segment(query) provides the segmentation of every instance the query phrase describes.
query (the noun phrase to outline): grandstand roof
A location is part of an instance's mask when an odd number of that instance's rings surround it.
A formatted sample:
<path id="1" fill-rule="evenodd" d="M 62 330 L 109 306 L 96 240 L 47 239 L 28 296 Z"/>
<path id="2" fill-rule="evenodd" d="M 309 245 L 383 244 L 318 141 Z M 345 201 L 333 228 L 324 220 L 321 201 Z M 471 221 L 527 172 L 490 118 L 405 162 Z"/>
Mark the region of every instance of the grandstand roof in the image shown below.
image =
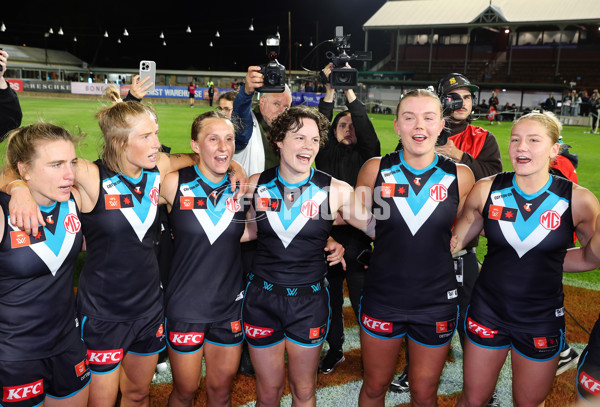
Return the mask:
<path id="1" fill-rule="evenodd" d="M 543 25 L 559 25 L 595 23 L 600 24 L 600 11 L 599 0 L 483 0 L 460 0 L 451 3 L 447 0 L 388 0 L 363 26 L 363 30 L 376 30 L 408 28 L 436 28 L 464 26 L 486 26 Z"/>

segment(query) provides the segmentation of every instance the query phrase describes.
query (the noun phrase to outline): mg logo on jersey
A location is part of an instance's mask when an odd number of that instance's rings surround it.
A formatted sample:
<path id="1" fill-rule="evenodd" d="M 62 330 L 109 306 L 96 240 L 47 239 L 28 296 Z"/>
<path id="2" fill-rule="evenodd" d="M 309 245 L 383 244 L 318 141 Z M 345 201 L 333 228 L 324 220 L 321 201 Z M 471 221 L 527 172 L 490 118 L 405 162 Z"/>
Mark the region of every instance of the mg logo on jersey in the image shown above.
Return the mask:
<path id="1" fill-rule="evenodd" d="M 440 184 L 435 184 L 437 185 L 432 186 L 429 191 L 429 195 L 432 200 L 436 202 L 442 202 L 446 200 L 448 196 L 448 191 L 446 187 L 444 185 Z"/>
<path id="2" fill-rule="evenodd" d="M 363 314 L 362 324 L 371 330 L 377 332 L 388 333 L 392 333 L 393 324 L 390 322 L 382 321 L 369 317 L 365 314 Z"/>
<path id="3" fill-rule="evenodd" d="M 43 379 L 38 380 L 38 381 L 22 385 L 8 387 L 8 386 L 3 387 L 3 402 L 17 402 L 27 400 L 43 394 Z"/>
<path id="4" fill-rule="evenodd" d="M 169 332 L 169 339 L 172 344 L 177 345 L 197 345 L 202 343 L 204 338 L 204 333 L 198 332 L 178 333 L 180 332 Z"/>
<path id="5" fill-rule="evenodd" d="M 493 338 L 498 332 L 497 330 L 493 330 L 482 325 L 474 321 L 470 318 L 468 318 L 467 325 L 469 330 L 480 337 L 486 339 Z"/>
<path id="6" fill-rule="evenodd" d="M 69 213 L 71 214 L 66 215 L 65 219 L 63 223 L 65 229 L 68 233 L 75 234 L 80 231 L 81 227 L 81 223 L 78 217 L 74 214 Z"/>
<path id="7" fill-rule="evenodd" d="M 251 338 L 256 339 L 264 338 L 269 336 L 273 333 L 273 329 L 261 327 L 258 327 L 250 325 L 251 324 L 244 323 L 244 330 L 246 335 Z"/>
<path id="8" fill-rule="evenodd" d="M 311 200 L 302 203 L 301 208 L 301 213 L 307 218 L 312 218 L 318 214 L 319 207 L 318 206 L 315 201 Z"/>
<path id="9" fill-rule="evenodd" d="M 555 210 L 550 210 L 543 213 L 540 217 L 540 223 L 545 229 L 550 230 L 557 230 L 561 223 L 561 217 Z"/>
<path id="10" fill-rule="evenodd" d="M 123 348 L 120 349 L 101 351 L 88 350 L 87 353 L 89 362 L 93 364 L 98 364 L 102 365 L 118 363 L 122 360 L 123 356 Z"/>
<path id="11" fill-rule="evenodd" d="M 589 376 L 586 372 L 582 371 L 579 377 L 579 381 L 580 385 L 588 391 L 596 396 L 600 396 L 600 382 L 599 382 L 595 379 Z"/>
<path id="12" fill-rule="evenodd" d="M 241 205 L 238 200 L 231 197 L 228 197 L 226 201 L 226 209 L 234 213 L 239 212 L 241 209 Z"/>
<path id="13" fill-rule="evenodd" d="M 159 200 L 159 189 L 156 187 L 154 187 L 150 190 L 149 195 L 151 202 L 154 206 L 158 206 Z"/>

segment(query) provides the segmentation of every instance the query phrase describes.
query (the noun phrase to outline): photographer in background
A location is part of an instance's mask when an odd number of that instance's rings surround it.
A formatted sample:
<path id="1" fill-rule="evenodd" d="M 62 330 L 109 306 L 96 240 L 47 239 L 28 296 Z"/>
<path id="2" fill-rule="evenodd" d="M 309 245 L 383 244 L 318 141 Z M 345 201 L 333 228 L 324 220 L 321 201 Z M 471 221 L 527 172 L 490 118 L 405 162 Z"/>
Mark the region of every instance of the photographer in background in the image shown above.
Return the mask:
<path id="1" fill-rule="evenodd" d="M 286 84 L 284 92 L 278 93 L 263 93 L 260 98 L 258 106 L 252 111 L 252 101 L 255 91 L 264 85 L 264 77 L 259 66 L 249 66 L 245 83 L 236 96 L 233 105 L 232 119 L 241 121 L 242 130 L 235 133 L 235 142 L 236 152 L 233 159 L 241 164 L 249 176 L 275 166 L 279 164 L 279 159 L 270 148 L 267 138 L 267 134 L 274 119 L 291 106 L 292 96 L 289 88 Z"/>
<path id="2" fill-rule="evenodd" d="M 498 173 L 502 171 L 502 164 L 500 150 L 495 136 L 487 130 L 470 124 L 473 107 L 474 95 L 480 88 L 472 84 L 463 74 L 453 73 L 440 78 L 437 85 L 437 94 L 443 101 L 449 94 L 455 94 L 462 99 L 462 106 L 453 108 L 443 103 L 446 125 L 439 137 L 436 152 L 450 158 L 457 163 L 467 165 L 472 171 L 476 180 Z M 458 331 L 461 343 L 464 344 L 464 333 L 463 329 L 465 312 L 470 300 L 472 290 L 479 273 L 479 266 L 475 251 L 479 240 L 475 239 L 467 245 L 465 249 L 457 254 L 454 258 L 457 276 L 458 286 L 459 310 Z M 391 383 L 390 390 L 396 392 L 405 392 L 409 391 L 408 378 L 406 365 L 403 373 Z"/>
<path id="3" fill-rule="evenodd" d="M 17 128 L 21 125 L 22 117 L 22 113 L 19 101 L 16 92 L 12 89 L 10 87 L 4 76 L 6 70 L 8 58 L 9 57 L 8 53 L 0 48 L 0 142 L 3 141 L 6 135 L 9 131 Z"/>
<path id="4" fill-rule="evenodd" d="M 357 99 L 353 89 L 344 89 L 348 110 L 338 113 L 330 126 L 326 143 L 320 150 L 315 160 L 316 168 L 355 187 L 360 169 L 365 162 L 371 158 L 381 155 L 379 139 L 367 114 L 366 106 Z M 341 225 L 333 227 L 331 235 L 334 239 L 343 245 L 346 250 L 344 256 L 346 263 L 345 269 L 339 264 L 329 267 L 326 277 L 329 283 L 331 315 L 330 329 L 326 339 L 329 345 L 329 351 L 319 364 L 319 371 L 324 374 L 332 373 L 336 365 L 344 361 L 342 347 L 344 340 L 343 305 L 344 279 L 347 281 L 350 299 L 354 313 L 358 317 L 358 310 L 365 272 L 364 266 L 357 261 L 357 256 L 364 250 L 370 250 L 371 239 L 358 229 L 348 225 Z M 333 63 L 329 63 L 322 71 L 326 92 L 324 97 L 320 100 L 318 109 L 331 123 L 333 116 L 334 103 L 336 92 L 329 83 Z"/>

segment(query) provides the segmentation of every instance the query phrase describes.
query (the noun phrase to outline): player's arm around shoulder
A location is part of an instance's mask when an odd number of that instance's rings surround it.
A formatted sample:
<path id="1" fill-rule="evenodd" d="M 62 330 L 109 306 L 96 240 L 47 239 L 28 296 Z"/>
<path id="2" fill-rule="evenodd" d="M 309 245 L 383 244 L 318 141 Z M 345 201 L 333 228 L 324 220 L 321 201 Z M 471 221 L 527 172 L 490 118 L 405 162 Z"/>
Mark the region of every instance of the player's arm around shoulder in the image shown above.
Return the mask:
<path id="1" fill-rule="evenodd" d="M 381 157 L 375 157 L 366 161 L 361 168 L 357 178 L 356 191 L 355 193 L 357 198 L 361 201 L 365 208 L 369 209 L 372 207 L 374 186 L 376 181 L 380 165 Z"/>
<path id="2" fill-rule="evenodd" d="M 474 184 L 464 201 L 463 207 L 457 222 L 452 231 L 453 235 L 452 252 L 455 253 L 461 250 L 464 246 L 478 235 L 483 228 L 483 209 L 489 193 L 494 176 L 491 176 L 480 180 Z"/>
<path id="3" fill-rule="evenodd" d="M 467 166 L 463 164 L 457 164 L 457 175 L 459 190 L 460 201 L 459 202 L 459 206 L 457 210 L 457 217 L 459 217 L 461 212 L 464 205 L 465 200 L 469 193 L 472 189 L 475 183 L 474 175 L 471 169 Z"/>
<path id="4" fill-rule="evenodd" d="M 600 213 L 600 205 L 595 195 L 587 189 L 576 184 L 573 184 L 572 199 L 572 209 L 573 223 L 577 237 L 583 247 L 587 246 L 590 240 L 594 236 L 600 232 L 596 226 L 598 216 Z M 600 235 L 597 240 L 600 245 Z M 600 250 L 597 252 L 600 254 Z"/>
<path id="5" fill-rule="evenodd" d="M 170 173 L 166 175 L 163 182 L 161 183 L 159 200 L 159 204 L 166 204 L 168 212 L 170 212 L 175 199 L 178 185 L 179 177 L 179 172 L 175 171 Z"/>
<path id="6" fill-rule="evenodd" d="M 166 175 L 174 171 L 177 171 L 183 168 L 191 166 L 196 164 L 196 159 L 195 161 L 196 154 L 190 153 L 177 153 L 173 154 L 169 153 L 159 152 L 157 156 L 157 160 L 156 164 L 159 170 L 161 177 L 161 182 L 164 181 Z"/>
<path id="7" fill-rule="evenodd" d="M 88 213 L 92 211 L 98 200 L 100 192 L 100 174 L 98 166 L 94 163 L 82 158 L 78 158 L 75 167 L 75 187 L 78 191 L 81 197 L 80 210 L 84 213 Z"/>

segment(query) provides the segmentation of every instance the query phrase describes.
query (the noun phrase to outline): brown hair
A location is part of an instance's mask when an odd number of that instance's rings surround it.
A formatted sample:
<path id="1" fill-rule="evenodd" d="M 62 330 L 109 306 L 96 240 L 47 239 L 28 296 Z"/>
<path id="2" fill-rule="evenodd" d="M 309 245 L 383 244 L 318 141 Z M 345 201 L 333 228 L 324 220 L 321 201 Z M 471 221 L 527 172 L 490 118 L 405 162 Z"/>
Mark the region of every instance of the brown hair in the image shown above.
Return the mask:
<path id="1" fill-rule="evenodd" d="M 96 114 L 96 117 L 104 137 L 104 144 L 101 156 L 103 163 L 112 171 L 121 173 L 123 151 L 127 145 L 130 133 L 132 129 L 136 124 L 135 118 L 144 115 L 149 115 L 157 122 L 157 117 L 155 111 L 151 107 L 135 101 L 124 101 L 102 109 Z"/>
<path id="2" fill-rule="evenodd" d="M 44 142 L 62 140 L 74 143 L 73 138 L 67 130 L 59 126 L 41 121 L 15 130 L 9 133 L 6 145 L 6 160 L 8 165 L 15 173 L 20 175 L 18 167 L 19 162 L 29 166 L 36 156 L 36 149 L 40 144 Z"/>
<path id="3" fill-rule="evenodd" d="M 191 139 L 197 141 L 197 137 L 201 132 L 204 126 L 204 120 L 213 118 L 225 120 L 230 123 L 235 133 L 238 130 L 232 121 L 224 114 L 218 111 L 208 111 L 196 117 L 192 124 L 191 131 Z"/>
<path id="4" fill-rule="evenodd" d="M 324 115 L 306 106 L 298 105 L 292 107 L 277 117 L 273 122 L 268 134 L 268 139 L 271 147 L 275 154 L 279 156 L 279 148 L 276 142 L 283 141 L 288 131 L 297 131 L 303 126 L 302 119 L 308 119 L 312 120 L 316 123 L 319 130 L 320 140 L 319 144 L 321 148 L 325 144 L 330 123 Z"/>
<path id="5" fill-rule="evenodd" d="M 223 99 L 234 102 L 232 101 L 234 101 L 236 97 L 238 92 L 236 91 L 227 91 L 227 92 L 220 94 L 217 100 L 218 103 L 221 99 Z"/>

